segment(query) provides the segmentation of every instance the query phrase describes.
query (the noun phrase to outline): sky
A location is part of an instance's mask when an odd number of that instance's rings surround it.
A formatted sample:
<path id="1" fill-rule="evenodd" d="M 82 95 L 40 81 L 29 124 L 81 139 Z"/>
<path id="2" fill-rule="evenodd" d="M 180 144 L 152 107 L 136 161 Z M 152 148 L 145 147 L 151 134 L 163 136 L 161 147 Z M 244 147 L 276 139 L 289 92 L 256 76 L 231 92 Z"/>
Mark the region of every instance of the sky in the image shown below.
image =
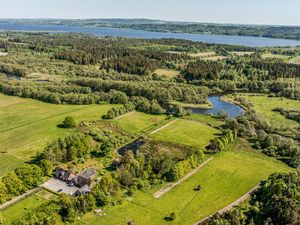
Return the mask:
<path id="1" fill-rule="evenodd" d="M 68 19 L 87 18 L 139 18 L 160 19 L 174 21 L 209 22 L 222 23 L 257 24 L 300 25 L 300 0 L 0 0 L 0 18 L 64 18 Z"/>

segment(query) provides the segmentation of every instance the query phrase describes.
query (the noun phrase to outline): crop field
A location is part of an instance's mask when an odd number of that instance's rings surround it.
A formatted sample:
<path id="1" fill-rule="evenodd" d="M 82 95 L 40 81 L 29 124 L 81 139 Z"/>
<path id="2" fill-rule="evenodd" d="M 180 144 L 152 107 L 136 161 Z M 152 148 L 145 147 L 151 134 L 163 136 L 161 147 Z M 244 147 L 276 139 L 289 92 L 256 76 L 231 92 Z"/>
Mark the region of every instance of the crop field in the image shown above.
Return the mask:
<path id="1" fill-rule="evenodd" d="M 271 111 L 275 108 L 280 107 L 287 109 L 296 108 L 300 109 L 300 101 L 283 98 L 271 98 L 264 95 L 255 96 L 251 95 L 245 95 L 254 105 L 255 110 L 260 113 L 271 123 L 275 125 L 284 126 L 284 127 L 289 126 L 293 127 L 298 125 L 299 124 L 295 121 L 287 119 L 282 115 L 278 112 Z"/>
<path id="2" fill-rule="evenodd" d="M 180 71 L 167 69 L 158 69 L 153 72 L 160 76 L 173 77 L 175 77 L 179 75 L 180 73 Z"/>
<path id="3" fill-rule="evenodd" d="M 155 126 L 161 123 L 165 120 L 165 115 L 157 115 L 159 116 L 147 114 L 139 112 L 134 112 L 126 115 L 118 119 L 113 120 L 112 122 L 117 125 L 122 129 L 132 134 L 137 134 L 145 130 Z"/>
<path id="4" fill-rule="evenodd" d="M 204 124 L 197 122 L 186 120 L 180 119 L 166 127 L 150 136 L 158 140 L 172 142 L 180 144 L 189 145 L 198 148 L 202 148 L 208 144 L 210 140 L 214 139 L 214 135 L 218 133 L 218 130 Z"/>
<path id="5" fill-rule="evenodd" d="M 40 151 L 45 147 L 47 143 L 52 141 L 59 137 L 67 135 L 70 131 L 65 129 L 59 128 L 56 126 L 67 116 L 73 116 L 77 122 L 84 120 L 94 120 L 98 119 L 108 111 L 114 105 L 91 105 L 87 106 L 69 105 L 57 105 L 44 103 L 34 100 L 8 96 L 0 94 L 0 101 L 0 158 L 5 160 L 0 165 L 0 176 L 14 169 L 24 161 L 28 160 L 39 151 Z"/>
<path id="6" fill-rule="evenodd" d="M 85 224 L 101 224 L 106 225 L 125 224 L 132 219 L 138 224 L 143 225 L 169 224 L 171 223 L 163 219 L 173 212 L 175 212 L 177 217 L 172 224 L 188 225 L 193 224 L 202 219 L 221 209 L 242 196 L 261 181 L 265 179 L 271 174 L 275 172 L 283 172 L 291 170 L 285 164 L 261 154 L 250 148 L 246 142 L 241 140 L 241 142 L 233 147 L 232 150 L 220 153 L 197 173 L 182 183 L 175 187 L 165 195 L 158 199 L 154 199 L 152 195 L 155 191 L 151 192 L 146 192 L 138 191 L 133 197 L 128 199 L 121 205 L 110 208 L 105 208 L 106 216 L 102 217 L 97 216 L 92 213 L 87 214 L 83 218 Z M 199 183 L 203 188 L 198 192 L 193 190 Z"/>
<path id="7" fill-rule="evenodd" d="M 2 218 L 4 222 L 4 224 L 8 223 L 26 214 L 31 210 L 37 208 L 48 200 L 53 199 L 57 196 L 45 190 L 42 190 L 37 193 L 24 199 L 0 212 L 0 218 Z"/>

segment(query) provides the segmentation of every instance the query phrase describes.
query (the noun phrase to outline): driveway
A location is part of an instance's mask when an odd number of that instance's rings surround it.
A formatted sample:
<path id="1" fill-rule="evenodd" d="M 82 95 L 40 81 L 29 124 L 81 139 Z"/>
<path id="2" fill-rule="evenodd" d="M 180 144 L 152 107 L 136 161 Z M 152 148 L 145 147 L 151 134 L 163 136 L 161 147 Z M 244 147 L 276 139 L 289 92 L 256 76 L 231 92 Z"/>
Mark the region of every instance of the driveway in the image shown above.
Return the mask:
<path id="1" fill-rule="evenodd" d="M 46 182 L 45 183 L 40 186 L 42 186 L 46 188 L 56 192 L 61 189 L 63 190 L 59 193 L 66 193 L 64 194 L 74 195 L 74 193 L 80 188 L 73 186 L 75 187 L 69 187 L 66 182 L 64 182 L 60 180 L 53 178 L 52 178 Z"/>

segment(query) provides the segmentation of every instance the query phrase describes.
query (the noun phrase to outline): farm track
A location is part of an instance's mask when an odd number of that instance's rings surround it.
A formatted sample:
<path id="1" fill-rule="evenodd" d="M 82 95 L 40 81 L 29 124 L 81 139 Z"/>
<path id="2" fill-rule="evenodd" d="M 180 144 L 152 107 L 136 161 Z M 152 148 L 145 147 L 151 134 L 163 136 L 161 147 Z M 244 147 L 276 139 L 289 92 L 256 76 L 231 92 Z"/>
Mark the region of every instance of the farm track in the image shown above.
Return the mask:
<path id="1" fill-rule="evenodd" d="M 150 134 L 154 134 L 167 127 L 174 123 L 179 119 L 177 118 L 174 120 L 173 120 L 170 122 L 155 130 L 151 132 L 150 133 Z"/>
<path id="2" fill-rule="evenodd" d="M 233 208 L 238 205 L 242 202 L 249 198 L 253 192 L 254 192 L 259 188 L 261 184 L 256 185 L 255 187 L 248 191 L 248 192 L 238 199 L 225 207 L 217 212 L 219 214 L 223 214 L 227 212 Z M 212 217 L 214 214 L 211 215 L 194 224 L 195 225 L 200 225 L 205 221 Z"/>
<path id="3" fill-rule="evenodd" d="M 154 193 L 153 196 L 153 197 L 157 199 L 161 197 L 170 191 L 175 187 L 192 176 L 196 173 L 203 167 L 213 159 L 213 157 L 211 157 L 205 161 L 200 165 L 192 171 L 184 176 L 184 177 L 180 179 L 176 182 L 170 184 Z"/>
<path id="4" fill-rule="evenodd" d="M 125 114 L 121 115 L 120 116 L 115 118 L 115 120 L 117 120 L 129 115 L 136 112 L 137 111 L 132 111 Z"/>

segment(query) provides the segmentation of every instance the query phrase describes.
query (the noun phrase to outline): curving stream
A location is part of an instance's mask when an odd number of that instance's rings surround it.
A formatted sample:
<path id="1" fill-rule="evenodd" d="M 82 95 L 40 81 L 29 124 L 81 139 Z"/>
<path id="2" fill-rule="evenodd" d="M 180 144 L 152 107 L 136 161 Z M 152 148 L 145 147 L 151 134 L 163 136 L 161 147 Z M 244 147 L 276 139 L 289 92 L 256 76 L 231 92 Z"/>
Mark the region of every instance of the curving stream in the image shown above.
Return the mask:
<path id="1" fill-rule="evenodd" d="M 208 96 L 208 101 L 213 104 L 213 108 L 209 109 L 197 108 L 185 108 L 188 109 L 193 113 L 196 114 L 208 114 L 217 115 L 218 112 L 223 111 L 227 113 L 228 113 L 229 117 L 234 118 L 243 115 L 244 111 L 241 107 L 232 103 L 224 101 L 221 98 L 221 96 L 210 96 L 209 98 Z"/>

